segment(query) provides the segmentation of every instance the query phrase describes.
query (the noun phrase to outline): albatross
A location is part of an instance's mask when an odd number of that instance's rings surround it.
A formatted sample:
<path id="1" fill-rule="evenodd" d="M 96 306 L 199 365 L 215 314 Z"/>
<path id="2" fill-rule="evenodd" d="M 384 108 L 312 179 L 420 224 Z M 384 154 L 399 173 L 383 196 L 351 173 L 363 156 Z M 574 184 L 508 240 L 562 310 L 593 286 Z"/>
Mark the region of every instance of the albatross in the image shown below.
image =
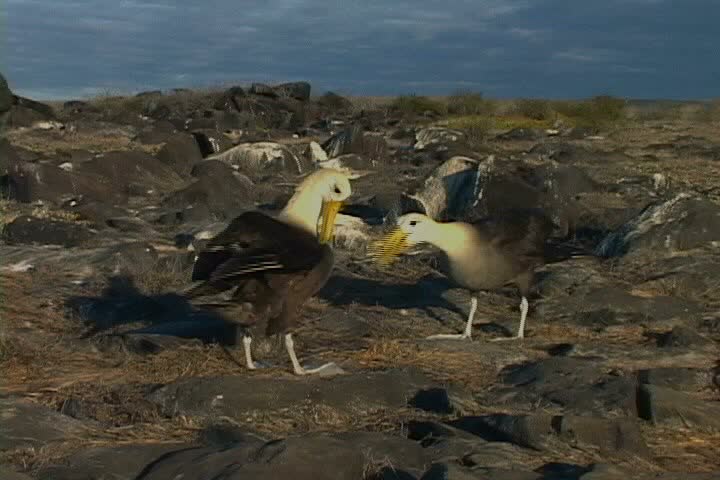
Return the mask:
<path id="1" fill-rule="evenodd" d="M 330 243 L 333 238 L 335 218 L 343 203 L 351 195 L 350 176 L 336 169 L 320 169 L 307 176 L 297 187 L 294 194 L 280 213 L 275 217 L 256 211 L 246 212 L 233 219 L 225 229 L 208 242 L 198 254 L 193 267 L 192 280 L 196 283 L 183 292 L 187 298 L 218 294 L 234 289 L 231 300 L 243 307 L 243 315 L 234 320 L 244 327 L 250 327 L 261 319 L 267 321 L 266 335 L 284 334 L 284 342 L 296 375 L 319 373 L 336 365 L 329 363 L 314 369 L 304 369 L 296 357 L 292 334 L 299 308 L 326 284 L 334 264 L 334 255 Z M 243 343 L 247 368 L 253 370 L 257 368 L 251 353 L 252 336 L 244 328 Z"/>
<path id="2" fill-rule="evenodd" d="M 441 222 L 419 213 L 411 213 L 398 217 L 396 228 L 369 247 L 369 253 L 380 265 L 387 266 L 398 256 L 417 244 L 428 243 L 442 250 L 446 258 L 445 273 L 455 283 L 472 292 L 470 310 L 463 334 L 447 334 L 431 335 L 428 339 L 470 339 L 472 335 L 472 325 L 477 306 L 477 292 L 481 290 L 492 290 L 515 284 L 520 292 L 520 321 L 516 336 L 509 338 L 498 338 L 493 340 L 523 339 L 529 305 L 527 301 L 535 269 L 545 262 L 545 242 L 552 232 L 553 223 L 546 215 L 535 209 L 515 209 L 511 215 L 487 218 L 472 222 Z"/>

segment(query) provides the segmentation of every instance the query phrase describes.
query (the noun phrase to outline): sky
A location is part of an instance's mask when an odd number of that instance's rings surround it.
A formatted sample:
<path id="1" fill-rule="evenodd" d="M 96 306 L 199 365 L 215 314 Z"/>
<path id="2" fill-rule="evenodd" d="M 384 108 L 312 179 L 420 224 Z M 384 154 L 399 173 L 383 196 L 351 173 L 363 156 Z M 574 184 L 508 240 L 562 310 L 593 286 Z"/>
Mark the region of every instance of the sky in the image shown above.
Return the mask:
<path id="1" fill-rule="evenodd" d="M 546 98 L 582 98 L 603 93 L 629 98 L 702 99 L 720 97 L 720 0 L 365 0 L 361 1 L 291 0 L 0 0 L 0 68 L 15 93 L 40 100 L 82 99 L 102 94 L 128 94 L 145 90 L 228 86 L 259 82 L 309 81 L 318 95 L 328 90 L 349 95 L 443 95 L 462 90 L 480 92 L 491 98 L 541 97 Z"/>

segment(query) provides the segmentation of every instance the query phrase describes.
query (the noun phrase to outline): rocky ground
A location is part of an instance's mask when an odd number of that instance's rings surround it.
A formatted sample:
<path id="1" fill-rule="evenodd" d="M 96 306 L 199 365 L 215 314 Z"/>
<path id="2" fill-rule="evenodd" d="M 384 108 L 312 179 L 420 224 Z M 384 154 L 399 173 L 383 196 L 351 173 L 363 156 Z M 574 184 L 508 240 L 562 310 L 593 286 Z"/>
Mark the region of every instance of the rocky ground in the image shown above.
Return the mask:
<path id="1" fill-rule="evenodd" d="M 125 99 L 109 98 L 49 106 L 13 96 L 2 114 L 7 129 L 0 143 L 2 207 L 0 360 L 3 370 L 0 469 L 2 478 L 71 479 L 271 478 L 322 479 L 720 479 L 720 124 L 681 117 L 632 119 L 588 130 L 560 121 L 551 127 L 457 128 L 445 115 L 372 102 L 355 103 L 334 94 L 312 97 L 307 83 L 205 92 L 149 92 Z M 301 361 L 309 366 L 334 360 L 346 373 L 328 378 L 294 378 L 283 347 L 273 338 L 255 342 L 256 356 L 268 366 L 253 373 L 243 367 L 235 328 L 225 314 L 191 306 L 174 292 L 187 284 L 194 248 L 238 213 L 257 207 L 271 212 L 282 206 L 303 174 L 325 164 L 356 172 L 352 204 L 338 217 L 337 265 L 328 286 L 306 306 L 296 340 Z M 511 335 L 518 323 L 518 299 L 515 290 L 481 293 L 472 341 L 427 341 L 425 335 L 461 331 L 469 306 L 469 294 L 442 279 L 432 249 L 404 258 L 391 272 L 377 269 L 365 259 L 365 246 L 400 212 L 420 208 L 440 218 L 470 218 L 510 206 L 543 206 L 558 223 L 554 243 L 580 253 L 540 270 L 523 342 L 490 342 L 495 337 Z"/>

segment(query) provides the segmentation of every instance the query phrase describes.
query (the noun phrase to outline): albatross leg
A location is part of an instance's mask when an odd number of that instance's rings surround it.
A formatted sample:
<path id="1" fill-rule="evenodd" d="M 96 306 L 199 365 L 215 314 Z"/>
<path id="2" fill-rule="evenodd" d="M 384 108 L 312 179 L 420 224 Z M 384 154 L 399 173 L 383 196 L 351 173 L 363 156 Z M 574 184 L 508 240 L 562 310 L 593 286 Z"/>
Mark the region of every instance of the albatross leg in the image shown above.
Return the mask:
<path id="1" fill-rule="evenodd" d="M 504 337 L 492 339 L 492 341 L 504 341 L 520 339 L 524 339 L 524 332 L 529 305 L 527 298 L 524 296 L 522 296 L 520 307 L 521 314 L 520 318 L 520 322 L 518 330 L 517 335 L 512 337 Z"/>
<path id="2" fill-rule="evenodd" d="M 524 338 L 524 332 L 526 321 L 527 314 L 528 312 L 529 306 L 527 298 L 523 295 L 520 306 L 521 312 L 521 316 L 520 323 L 516 339 L 517 338 L 521 339 Z"/>
<path id="3" fill-rule="evenodd" d="M 292 334 L 285 334 L 285 345 L 293 365 L 294 373 L 297 375 L 303 375 L 321 373 L 328 371 L 334 373 L 342 373 L 342 370 L 335 364 L 331 362 L 316 368 L 308 369 L 303 368 L 299 362 L 295 353 L 294 346 L 294 342 L 292 338 Z"/>
<path id="4" fill-rule="evenodd" d="M 472 332 L 472 328 L 474 316 L 477 308 L 477 299 L 474 295 L 471 299 L 471 305 L 464 332 L 461 334 L 443 334 L 432 335 L 426 338 L 428 339 L 471 339 Z"/>
<path id="5" fill-rule="evenodd" d="M 252 358 L 251 349 L 252 337 L 246 334 L 243 338 L 243 343 L 246 365 L 249 370 L 254 370 L 257 368 Z"/>

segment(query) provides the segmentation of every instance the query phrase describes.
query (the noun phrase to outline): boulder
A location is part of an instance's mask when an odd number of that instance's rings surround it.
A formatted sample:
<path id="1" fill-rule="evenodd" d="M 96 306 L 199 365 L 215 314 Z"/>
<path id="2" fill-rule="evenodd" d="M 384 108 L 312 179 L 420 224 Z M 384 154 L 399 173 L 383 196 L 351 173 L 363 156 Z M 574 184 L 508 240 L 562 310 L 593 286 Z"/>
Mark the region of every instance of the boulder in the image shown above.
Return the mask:
<path id="1" fill-rule="evenodd" d="M 604 257 L 625 256 L 645 253 L 654 256 L 671 256 L 673 252 L 693 249 L 720 241 L 720 206 L 704 198 L 685 193 L 681 193 L 670 199 L 649 205 L 634 218 L 606 236 L 597 247 L 596 254 Z"/>
<path id="2" fill-rule="evenodd" d="M 25 244 L 58 245 L 69 247 L 85 244 L 93 237 L 93 233 L 86 225 L 29 216 L 19 216 L 9 223 L 5 225 L 2 231 L 2 239 L 9 244 Z"/>
<path id="3" fill-rule="evenodd" d="M 202 153 L 194 137 L 185 133 L 181 133 L 169 138 L 167 142 L 156 155 L 156 158 L 165 164 L 170 166 L 182 176 L 187 176 L 191 171 L 195 164 L 203 159 Z"/>
<path id="4" fill-rule="evenodd" d="M 394 435 L 366 432 L 349 433 L 314 433 L 265 442 L 255 435 L 247 435 L 242 440 L 218 446 L 187 448 L 166 455 L 152 463 L 143 471 L 142 480 L 157 480 L 175 478 L 213 478 L 229 480 L 259 480 L 293 478 L 297 480 L 351 480 L 377 478 L 378 473 L 388 469 L 396 475 L 384 478 L 415 478 L 410 472 L 420 474 L 427 459 L 427 455 L 420 446 L 413 442 Z"/>
<path id="5" fill-rule="evenodd" d="M 317 142 L 313 141 L 308 144 L 308 145 L 304 153 L 305 158 L 310 162 L 313 163 L 323 162 L 328 160 L 328 156 L 324 149 Z"/>
<path id="6" fill-rule="evenodd" d="M 638 398 L 638 411 L 640 417 L 656 424 L 664 424 L 684 428 L 691 426 L 698 428 L 720 431 L 720 404 L 716 401 L 703 400 L 692 395 L 692 394 L 654 385 L 642 384 L 639 389 Z"/>
<path id="7" fill-rule="evenodd" d="M 170 215 L 161 217 L 161 223 L 181 223 L 198 220 L 227 220 L 254 206 L 254 186 L 248 178 L 234 173 L 227 175 L 204 175 L 189 185 L 164 197 L 161 203 L 162 209 L 171 211 Z"/>
<path id="8" fill-rule="evenodd" d="M 193 130 L 191 133 L 199 147 L 202 155 L 204 158 L 214 154 L 226 151 L 233 146 L 231 140 L 223 134 L 215 130 L 205 129 L 200 130 Z"/>
<path id="9" fill-rule="evenodd" d="M 125 186 L 127 192 L 136 195 L 146 195 L 166 191 L 171 191 L 183 184 L 183 179 L 173 168 L 160 160 L 146 153 L 139 151 L 113 151 L 97 155 L 93 159 L 79 165 L 76 171 L 90 173 L 101 176 L 117 185 Z"/>
<path id="10" fill-rule="evenodd" d="M 472 205 L 477 197 L 479 171 L 484 167 L 483 163 L 468 157 L 456 156 L 448 160 L 436 168 L 425 180 L 421 189 L 411 196 L 423 206 L 424 213 L 436 220 L 440 220 L 461 215 Z"/>
<path id="11" fill-rule="evenodd" d="M 280 96 L 289 97 L 301 101 L 307 101 L 310 99 L 311 89 L 310 83 L 303 81 L 298 82 L 292 82 L 276 85 L 274 89 Z"/>
<path id="12" fill-rule="evenodd" d="M 370 159 L 373 163 L 381 160 L 386 156 L 388 148 L 387 143 L 382 135 L 373 133 L 365 132 L 361 126 L 355 125 L 336 134 L 322 144 L 323 151 L 327 152 L 328 158 L 332 158 L 351 153 L 360 154 Z"/>
<path id="13" fill-rule="evenodd" d="M 452 143 L 464 141 L 466 137 L 464 131 L 440 127 L 428 127 L 420 130 L 415 134 L 415 141 L 414 148 L 417 150 L 421 150 L 426 148 L 431 145 L 446 145 Z"/>
<path id="14" fill-rule="evenodd" d="M 251 411 L 270 411 L 289 408 L 298 408 L 304 405 L 322 405 L 333 409 L 342 415 L 356 415 L 378 408 L 401 408 L 407 406 L 409 401 L 419 390 L 432 386 L 432 382 L 421 373 L 411 370 L 389 370 L 378 372 L 361 372 L 327 378 L 305 378 L 300 381 L 295 378 L 229 377 L 205 378 L 193 378 L 169 384 L 153 392 L 149 397 L 167 415 L 184 415 L 210 417 L 219 415 L 239 419 Z"/>
<path id="15" fill-rule="evenodd" d="M 299 157 L 286 146 L 272 142 L 256 142 L 254 143 L 242 143 L 224 152 L 207 157 L 225 162 L 236 167 L 241 171 L 250 174 L 257 174 L 271 172 L 285 172 L 295 174 L 302 174 L 307 173 L 312 169 L 308 161 Z"/>
<path id="16" fill-rule="evenodd" d="M 86 435 L 86 430 L 81 422 L 59 413 L 49 408 L 30 401 L 3 396 L 0 400 L 0 410 L 3 414 L 0 418 L 0 430 L 4 433 L 0 438 L 0 451 L 12 450 L 22 448 L 40 448 L 52 442 L 66 441 Z"/>
<path id="17" fill-rule="evenodd" d="M 0 178 L 0 189 L 5 197 L 19 202 L 30 203 L 38 200 L 56 202 L 77 198 L 85 198 L 109 203 L 125 201 L 126 195 L 122 190 L 122 184 L 97 173 L 78 172 L 76 167 L 70 172 L 52 165 L 36 163 L 23 163 L 15 166 L 12 172 Z"/>

